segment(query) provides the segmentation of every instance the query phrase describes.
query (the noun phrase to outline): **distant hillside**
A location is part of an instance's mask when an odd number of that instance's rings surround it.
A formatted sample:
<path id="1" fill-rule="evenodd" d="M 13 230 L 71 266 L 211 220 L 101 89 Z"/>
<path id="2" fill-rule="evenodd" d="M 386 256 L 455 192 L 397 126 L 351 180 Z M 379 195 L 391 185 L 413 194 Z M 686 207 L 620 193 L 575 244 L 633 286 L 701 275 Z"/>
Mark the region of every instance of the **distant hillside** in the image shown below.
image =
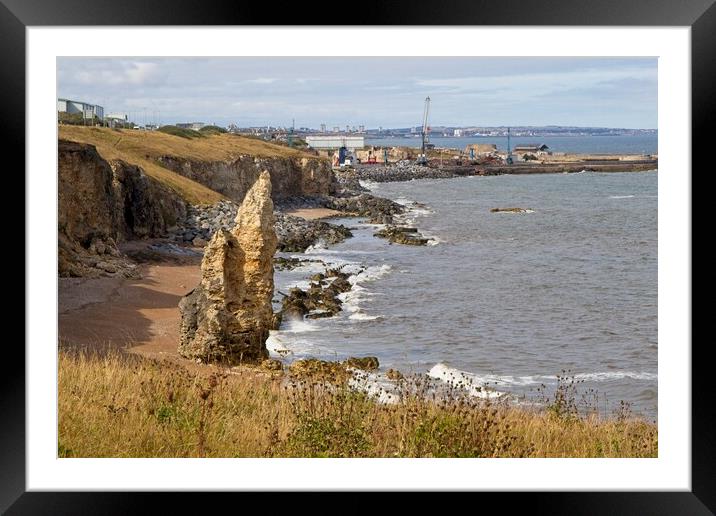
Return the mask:
<path id="1" fill-rule="evenodd" d="M 155 131 L 147 131 L 59 125 L 58 138 L 66 140 L 94 145 L 101 156 L 107 160 L 120 159 L 143 168 L 147 174 L 175 191 L 188 202 L 194 204 L 212 204 L 224 198 L 223 195 L 162 165 L 160 158 L 170 156 L 196 162 L 207 161 L 232 161 L 243 155 L 268 158 L 280 157 L 285 158 L 309 158 L 316 159 L 313 155 L 283 146 L 249 138 L 228 134 L 208 134 L 203 137 L 190 139 Z"/>

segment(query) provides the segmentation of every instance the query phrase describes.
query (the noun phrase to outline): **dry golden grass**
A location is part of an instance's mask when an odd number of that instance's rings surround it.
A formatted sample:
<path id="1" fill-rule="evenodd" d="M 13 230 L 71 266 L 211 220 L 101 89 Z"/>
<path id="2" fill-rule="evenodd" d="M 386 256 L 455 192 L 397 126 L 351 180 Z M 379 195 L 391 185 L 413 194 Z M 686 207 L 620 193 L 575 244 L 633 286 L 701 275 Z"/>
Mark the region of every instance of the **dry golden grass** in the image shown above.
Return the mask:
<path id="1" fill-rule="evenodd" d="M 154 131 L 143 131 L 126 129 L 116 130 L 107 128 L 58 125 L 58 138 L 76 142 L 94 145 L 102 157 L 108 160 L 120 159 L 143 168 L 147 174 L 173 189 L 188 202 L 195 204 L 212 204 L 224 198 L 222 195 L 190 179 L 184 177 L 162 166 L 156 159 L 162 156 L 170 156 L 199 161 L 221 161 L 234 159 L 243 154 L 264 157 L 316 157 L 300 151 L 250 138 L 227 134 L 218 134 L 190 139 Z"/>
<path id="2" fill-rule="evenodd" d="M 532 411 L 495 404 L 480 405 L 460 397 L 438 403 L 421 396 L 407 396 L 403 402 L 389 406 L 377 404 L 361 393 L 343 388 L 329 389 L 318 383 L 287 383 L 280 378 L 245 369 L 241 375 L 218 369 L 213 372 L 191 372 L 180 365 L 119 354 L 100 356 L 61 352 L 59 363 L 59 431 L 58 454 L 62 457 L 655 457 L 657 453 L 657 430 L 655 425 L 630 418 L 604 419 L 557 416 L 554 411 Z"/>

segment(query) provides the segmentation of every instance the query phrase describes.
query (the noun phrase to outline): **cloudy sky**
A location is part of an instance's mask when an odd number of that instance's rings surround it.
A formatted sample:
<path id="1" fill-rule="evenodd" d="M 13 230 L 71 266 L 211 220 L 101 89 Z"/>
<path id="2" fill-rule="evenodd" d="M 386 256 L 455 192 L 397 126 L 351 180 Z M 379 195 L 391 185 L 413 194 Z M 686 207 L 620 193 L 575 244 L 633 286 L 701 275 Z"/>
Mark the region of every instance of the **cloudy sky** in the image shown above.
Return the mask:
<path id="1" fill-rule="evenodd" d="M 290 126 L 293 118 L 297 127 L 364 125 L 368 128 L 421 126 L 424 98 L 431 96 L 430 124 L 434 126 L 562 125 L 592 127 L 657 128 L 657 58 L 524 58 L 444 57 L 323 58 L 319 57 L 153 58 L 146 57 L 74 58 L 57 59 L 58 96 L 103 105 L 106 113 L 129 113 L 135 122 L 158 122 L 164 124 L 193 121 L 218 124 Z"/>

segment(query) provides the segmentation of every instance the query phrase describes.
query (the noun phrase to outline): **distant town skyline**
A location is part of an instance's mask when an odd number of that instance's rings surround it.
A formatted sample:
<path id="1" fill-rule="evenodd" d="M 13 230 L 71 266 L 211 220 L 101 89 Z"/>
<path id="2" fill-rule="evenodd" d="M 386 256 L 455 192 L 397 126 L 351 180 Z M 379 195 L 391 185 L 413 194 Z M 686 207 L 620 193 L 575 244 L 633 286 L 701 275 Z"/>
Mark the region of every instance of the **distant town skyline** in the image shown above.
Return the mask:
<path id="1" fill-rule="evenodd" d="M 431 97 L 430 126 L 561 126 L 657 129 L 658 58 L 460 57 L 366 57 L 357 58 L 279 57 L 190 58 L 120 57 L 103 58 L 65 57 L 57 59 L 57 96 L 102 105 L 106 113 L 127 113 L 138 123 L 206 122 L 224 126 L 290 126 L 295 118 L 296 127 L 326 128 L 354 126 L 399 128 L 421 125 L 425 96 Z"/>

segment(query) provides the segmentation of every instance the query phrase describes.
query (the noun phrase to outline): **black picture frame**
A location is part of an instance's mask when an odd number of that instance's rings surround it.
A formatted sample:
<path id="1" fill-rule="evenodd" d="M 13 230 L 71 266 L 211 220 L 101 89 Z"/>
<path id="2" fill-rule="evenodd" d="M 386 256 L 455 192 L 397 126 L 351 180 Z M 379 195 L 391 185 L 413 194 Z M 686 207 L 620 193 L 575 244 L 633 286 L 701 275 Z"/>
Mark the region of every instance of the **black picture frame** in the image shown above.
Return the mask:
<path id="1" fill-rule="evenodd" d="M 692 169 L 708 172 L 706 135 L 716 116 L 712 91 L 716 82 L 716 7 L 713 0 L 632 0 L 627 3 L 622 0 L 482 0 L 429 3 L 401 0 L 362 5 L 347 16 L 351 24 L 386 25 L 438 25 L 665 26 L 691 26 L 692 120 Z M 0 0 L 0 87 L 5 95 L 0 110 L 5 131 L 4 149 L 23 149 L 25 142 L 25 30 L 27 26 L 140 25 L 323 25 L 342 26 L 344 22 L 335 4 L 319 1 L 310 3 L 311 8 L 284 7 L 273 3 L 173 0 L 67 0 L 59 2 L 48 0 Z M 711 514 L 716 510 L 716 458 L 713 426 L 714 405 L 711 395 L 708 353 L 709 340 L 692 346 L 692 491 L 686 492 L 483 493 L 481 497 L 498 498 L 501 511 L 524 505 L 532 512 L 555 514 Z M 54 493 L 26 492 L 25 439 L 25 354 L 17 345 L 6 342 L 5 364 L 13 363 L 0 374 L 0 511 L 9 514 L 123 514 L 149 511 L 148 497 L 156 497 L 164 512 L 192 509 L 192 503 L 186 493 Z M 359 506 L 357 493 L 342 496 L 340 507 Z M 221 502 L 236 495 L 212 493 L 212 503 Z M 20 160 L 15 169 L 24 168 L 24 153 L 16 152 Z M 16 177 L 18 191 L 25 192 L 24 180 Z M 293 499 L 292 505 L 300 507 L 305 494 Z M 247 499 L 248 494 L 242 492 L 242 505 L 259 500 Z M 324 497 L 320 504 L 333 504 Z"/>

